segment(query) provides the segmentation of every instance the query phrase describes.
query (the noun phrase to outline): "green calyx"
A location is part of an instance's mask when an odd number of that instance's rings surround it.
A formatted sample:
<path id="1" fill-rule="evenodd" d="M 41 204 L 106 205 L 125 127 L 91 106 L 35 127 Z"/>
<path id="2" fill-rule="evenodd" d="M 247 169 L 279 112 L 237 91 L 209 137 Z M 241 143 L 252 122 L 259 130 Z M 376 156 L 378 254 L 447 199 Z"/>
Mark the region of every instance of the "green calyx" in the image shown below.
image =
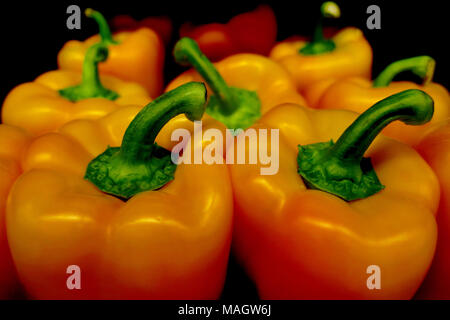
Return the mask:
<path id="1" fill-rule="evenodd" d="M 335 195 L 345 200 L 349 201 L 366 198 L 376 193 L 384 188 L 378 178 L 369 158 L 363 158 L 365 152 L 375 138 L 383 128 L 393 121 L 398 120 L 410 125 L 421 125 L 431 120 L 434 110 L 434 104 L 432 98 L 422 90 L 410 89 L 390 96 L 378 102 L 362 114 L 350 125 L 336 142 L 331 141 L 312 144 L 298 147 L 299 149 L 297 160 L 298 164 L 298 171 L 309 188 L 321 190 Z"/>
<path id="2" fill-rule="evenodd" d="M 90 8 L 89 8 L 85 10 L 85 15 L 89 18 L 91 18 L 95 20 L 99 28 L 99 33 L 101 38 L 101 42 L 107 45 L 112 44 L 118 44 L 119 42 L 113 39 L 111 31 L 107 22 L 103 15 L 99 12 Z"/>
<path id="3" fill-rule="evenodd" d="M 176 44 L 174 50 L 174 56 L 176 61 L 182 65 L 192 65 L 207 83 L 214 93 L 210 98 L 207 105 L 206 113 L 215 119 L 223 123 L 230 129 L 245 129 L 249 127 L 261 117 L 261 102 L 256 92 L 228 86 L 225 81 L 211 62 L 201 51 L 197 44 L 193 39 L 185 37 L 179 40 Z"/>
<path id="4" fill-rule="evenodd" d="M 82 72 L 82 80 L 81 84 L 65 88 L 58 91 L 61 96 L 73 102 L 89 98 L 103 98 L 111 100 L 115 100 L 120 96 L 115 92 L 104 87 L 100 81 L 98 69 L 98 63 L 105 61 L 108 56 L 108 50 L 106 46 L 100 42 L 88 48 L 85 55 Z"/>
<path id="5" fill-rule="evenodd" d="M 180 114 L 184 114 L 192 121 L 201 119 L 205 111 L 206 97 L 206 89 L 204 83 L 190 82 L 164 94 L 143 108 L 130 124 L 125 133 L 120 147 L 108 147 L 105 151 L 90 162 L 87 167 L 85 178 L 94 184 L 102 191 L 122 198 L 127 199 L 141 192 L 160 188 L 173 179 L 176 168 L 176 164 L 172 162 L 171 152 L 161 147 L 155 143 L 156 136 L 165 124 L 174 117 Z"/>
<path id="6" fill-rule="evenodd" d="M 314 33 L 313 40 L 300 49 L 298 53 L 305 55 L 314 55 L 327 53 L 333 51 L 336 47 L 334 41 L 330 39 L 325 39 L 323 32 L 323 18 L 340 18 L 340 8 L 336 3 L 331 1 L 327 1 L 322 4 L 320 9 L 321 13 Z"/>
<path id="7" fill-rule="evenodd" d="M 415 57 L 404 59 L 394 62 L 389 65 L 377 76 L 373 82 L 373 87 L 385 87 L 389 85 L 396 75 L 402 72 L 406 71 L 410 71 L 416 75 L 423 79 L 423 85 L 429 83 L 432 79 L 434 74 L 435 66 L 435 60 L 428 56 L 419 56 Z"/>

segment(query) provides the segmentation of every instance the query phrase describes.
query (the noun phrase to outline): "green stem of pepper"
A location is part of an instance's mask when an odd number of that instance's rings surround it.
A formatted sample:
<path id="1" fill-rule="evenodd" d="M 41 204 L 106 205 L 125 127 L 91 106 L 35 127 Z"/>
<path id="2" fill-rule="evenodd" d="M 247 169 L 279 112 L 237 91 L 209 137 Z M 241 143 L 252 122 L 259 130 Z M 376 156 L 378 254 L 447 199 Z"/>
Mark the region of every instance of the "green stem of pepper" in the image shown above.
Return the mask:
<path id="1" fill-rule="evenodd" d="M 177 62 L 183 65 L 192 65 L 207 83 L 214 93 L 221 105 L 222 111 L 225 114 L 231 114 L 236 110 L 237 104 L 231 89 L 211 62 L 201 51 L 197 43 L 192 38 L 184 37 L 177 42 L 174 49 L 174 55 L 176 62 Z"/>
<path id="2" fill-rule="evenodd" d="M 400 73 L 406 71 L 410 71 L 423 79 L 423 83 L 424 85 L 428 83 L 432 80 L 434 74 L 435 66 L 435 60 L 429 56 L 419 56 L 415 57 L 399 60 L 390 64 L 377 76 L 373 82 L 373 87 L 385 87 L 389 85 L 394 78 L 396 76 Z"/>
<path id="3" fill-rule="evenodd" d="M 124 135 L 121 148 L 121 153 L 128 162 L 140 161 L 148 158 L 147 150 L 153 145 L 159 132 L 168 121 L 180 114 L 185 114 L 188 119 L 192 121 L 201 119 L 205 110 L 206 94 L 206 89 L 204 84 L 199 82 L 190 82 L 168 92 L 154 100 L 141 111 L 130 124 Z"/>
<path id="4" fill-rule="evenodd" d="M 333 40 L 325 38 L 323 34 L 323 22 L 324 18 L 340 18 L 340 10 L 339 6 L 335 3 L 331 1 L 327 1 L 322 4 L 320 10 L 321 14 L 318 22 L 315 29 L 312 41 L 308 43 L 303 47 L 298 52 L 304 55 L 312 55 L 321 54 L 333 51 L 336 46 Z"/>
<path id="5" fill-rule="evenodd" d="M 103 98 L 111 100 L 116 100 L 119 96 L 116 92 L 105 88 L 101 83 L 98 70 L 98 63 L 105 61 L 108 56 L 108 48 L 102 43 L 97 43 L 87 49 L 85 56 L 82 71 L 82 80 L 81 84 L 59 90 L 59 94 L 63 97 L 74 102 L 89 98 Z"/>
<path id="6" fill-rule="evenodd" d="M 158 189 L 173 179 L 176 168 L 176 164 L 171 161 L 171 152 L 155 144 L 156 136 L 165 124 L 174 117 L 180 114 L 184 114 L 192 121 L 201 119 L 205 110 L 206 96 L 206 89 L 204 83 L 190 82 L 164 94 L 143 108 L 130 124 L 125 133 L 120 147 L 109 147 L 101 154 L 91 161 L 87 167 L 85 178 L 93 183 L 102 191 L 127 199 L 140 192 Z"/>
<path id="7" fill-rule="evenodd" d="M 107 22 L 103 15 L 99 12 L 90 8 L 89 8 L 85 10 L 85 14 L 86 16 L 95 20 L 99 28 L 99 32 L 101 39 L 101 41 L 105 44 L 117 44 L 118 42 L 113 39 L 111 31 Z"/>
<path id="8" fill-rule="evenodd" d="M 176 43 L 173 53 L 176 61 L 182 65 L 192 65 L 206 82 L 214 93 L 209 100 L 206 111 L 210 116 L 223 123 L 229 128 L 234 129 L 240 128 L 245 129 L 250 126 L 261 117 L 261 102 L 256 92 L 240 88 L 228 86 L 223 78 L 211 62 L 201 51 L 197 43 L 191 38 L 184 37 Z"/>
<path id="9" fill-rule="evenodd" d="M 364 153 L 381 130 L 393 121 L 398 120 L 410 125 L 421 125 L 431 120 L 434 110 L 433 99 L 422 90 L 410 89 L 393 95 L 378 102 L 362 114 L 350 125 L 336 142 L 323 142 L 299 147 L 298 160 L 298 170 L 307 185 L 311 188 L 322 190 L 331 193 L 349 201 L 368 197 L 384 188 L 378 179 L 369 159 L 363 157 Z"/>

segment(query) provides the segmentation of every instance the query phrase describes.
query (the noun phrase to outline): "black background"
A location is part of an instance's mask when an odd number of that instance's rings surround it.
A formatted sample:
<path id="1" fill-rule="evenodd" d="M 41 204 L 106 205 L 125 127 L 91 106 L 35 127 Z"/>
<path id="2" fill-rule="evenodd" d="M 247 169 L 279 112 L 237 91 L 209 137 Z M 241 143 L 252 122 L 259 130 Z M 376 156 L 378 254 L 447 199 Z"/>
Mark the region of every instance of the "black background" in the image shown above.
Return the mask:
<path id="1" fill-rule="evenodd" d="M 181 2 L 165 0 L 139 1 L 133 0 L 113 1 L 69 1 L 63 0 L 58 2 L 42 1 L 1 3 L 1 16 L 0 21 L 2 56 L 1 60 L 2 68 L 0 99 L 2 100 L 13 87 L 23 82 L 31 81 L 42 73 L 56 68 L 56 55 L 65 42 L 71 39 L 82 40 L 98 31 L 92 19 L 82 18 L 82 30 L 67 30 L 66 25 L 66 8 L 72 4 L 78 4 L 83 11 L 87 6 L 99 10 L 109 19 L 118 14 L 130 14 L 139 19 L 148 16 L 166 15 L 172 18 L 174 25 L 174 36 L 167 49 L 166 66 L 166 83 L 184 70 L 171 59 L 171 50 L 178 35 L 177 31 L 182 22 L 190 21 L 199 24 L 213 22 L 227 22 L 233 15 L 254 9 L 259 3 L 269 3 L 274 10 L 278 21 L 278 39 L 281 40 L 289 36 L 297 34 L 308 35 L 312 33 L 321 1 L 284 0 L 272 1 L 219 1 L 215 0 L 203 1 L 185 1 Z M 351 25 L 361 28 L 374 49 L 373 75 L 378 74 L 387 64 L 398 59 L 425 54 L 434 57 L 438 63 L 434 79 L 448 88 L 448 55 L 445 45 L 448 40 L 448 14 L 441 1 L 382 1 L 376 0 L 348 1 L 337 1 L 341 8 L 342 18 L 336 21 L 328 21 L 327 25 L 339 27 Z M 232 258 L 222 299 L 257 299 L 256 291 Z M 381 7 L 381 30 L 367 30 L 366 23 L 368 16 L 366 10 L 371 3 Z M 405 79 L 411 76 L 403 75 Z"/>

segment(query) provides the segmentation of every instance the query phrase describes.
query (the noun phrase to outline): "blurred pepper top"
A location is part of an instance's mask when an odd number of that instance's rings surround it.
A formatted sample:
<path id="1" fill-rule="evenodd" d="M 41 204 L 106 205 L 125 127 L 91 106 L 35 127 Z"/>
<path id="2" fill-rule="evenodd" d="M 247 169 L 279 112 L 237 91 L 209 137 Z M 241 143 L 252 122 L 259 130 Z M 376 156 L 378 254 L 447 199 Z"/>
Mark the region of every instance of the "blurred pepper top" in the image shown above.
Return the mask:
<path id="1" fill-rule="evenodd" d="M 144 105 L 151 101 L 146 90 L 137 83 L 126 82 L 110 76 L 99 76 L 97 65 L 108 58 L 108 50 L 104 44 L 96 43 L 86 51 L 82 74 L 71 70 L 57 70 L 44 73 L 32 82 L 28 82 L 17 86 L 7 95 L 2 108 L 2 119 L 5 124 L 14 125 L 26 129 L 31 135 L 37 135 L 53 131 L 69 121 L 82 118 L 93 119 L 101 117 L 113 111 L 122 106 L 131 104 Z"/>
<path id="2" fill-rule="evenodd" d="M 259 296 L 263 299 L 410 299 L 419 287 L 431 263 L 435 249 L 437 230 L 434 216 L 439 202 L 439 186 L 435 174 L 415 150 L 397 141 L 376 136 L 384 126 L 397 119 L 416 125 L 429 121 L 433 112 L 433 100 L 421 90 L 408 90 L 380 101 L 357 119 L 357 114 L 343 110 L 314 110 L 286 103 L 269 111 L 251 128 L 266 129 L 279 128 L 279 172 L 274 175 L 261 175 L 260 170 L 266 164 L 230 165 L 235 202 L 235 215 L 233 245 L 238 258 L 258 287 Z M 368 290 L 368 267 L 375 264 L 381 268 L 381 289 Z M 258 149 L 258 145 L 247 144 L 247 152 Z"/>
<path id="3" fill-rule="evenodd" d="M 254 53 L 263 55 L 267 55 L 274 44 L 276 40 L 277 30 L 277 24 L 275 15 L 272 9 L 266 5 L 260 5 L 254 11 L 239 14 L 234 17 L 226 24 L 214 23 L 199 26 L 195 26 L 190 23 L 186 23 L 181 26 L 179 33 L 181 37 L 189 37 L 195 40 L 198 44 L 202 52 L 212 61 L 218 61 L 230 55 L 238 53 Z"/>
<path id="4" fill-rule="evenodd" d="M 202 83 L 189 83 L 162 96 L 142 109 L 130 106 L 116 111 L 100 119 L 72 121 L 61 128 L 59 133 L 49 133 L 31 141 L 20 164 L 24 172 L 18 179 L 10 193 L 7 211 L 8 237 L 13 258 L 22 283 L 31 298 L 46 299 L 218 299 L 223 286 L 231 240 L 232 212 L 232 192 L 226 165 L 184 164 L 170 166 L 169 172 L 159 165 L 171 152 L 156 145 L 153 140 L 161 126 L 175 114 L 186 113 L 191 120 L 200 119 L 205 109 L 206 89 Z M 82 269 L 82 290 L 66 290 L 67 267 L 76 264 Z M 161 185 L 151 185 L 140 180 L 142 168 L 149 164 L 151 181 L 159 180 L 160 175 L 173 174 L 171 182 Z M 112 186 L 126 192 L 115 197 L 100 191 Z M 114 182 L 105 185 L 97 184 L 102 177 Z M 139 187 L 132 193 L 127 193 L 132 185 Z M 99 175 L 90 175 L 94 170 L 99 170 Z M 138 112 L 137 117 L 129 119 Z"/>
<path id="5" fill-rule="evenodd" d="M 321 91 L 316 89 L 316 104 L 314 107 L 326 109 L 343 109 L 350 110 L 361 113 L 368 109 L 372 104 L 379 100 L 398 92 L 408 89 L 419 89 L 425 91 L 433 98 L 435 109 L 432 120 L 426 125 L 419 127 L 409 126 L 403 123 L 399 122 L 394 123 L 386 128 L 383 133 L 388 136 L 413 146 L 417 144 L 426 129 L 434 124 L 444 120 L 450 116 L 450 97 L 446 88 L 438 84 L 431 81 L 432 79 L 435 67 L 435 60 L 428 56 L 420 56 L 401 60 L 394 62 L 388 66 L 372 81 L 366 78 L 360 77 L 350 77 L 330 82 L 322 87 Z M 407 81 L 391 81 L 395 76 L 403 71 L 411 71 L 423 79 L 423 84 L 417 84 Z"/>
<path id="6" fill-rule="evenodd" d="M 292 76 L 300 93 L 307 94 L 310 85 L 320 81 L 327 81 L 331 79 L 343 78 L 349 76 L 359 76 L 369 78 L 371 74 L 372 58 L 372 50 L 370 45 L 365 38 L 361 30 L 353 27 L 348 27 L 338 32 L 331 38 L 325 38 L 323 34 L 322 23 L 322 18 L 327 17 L 336 18 L 340 16 L 340 11 L 338 6 L 333 2 L 325 2 L 321 7 L 321 15 L 313 37 L 312 41 L 308 42 L 302 39 L 288 40 L 282 42 L 274 46 L 270 53 L 270 58 L 283 65 Z"/>
<path id="7" fill-rule="evenodd" d="M 147 17 L 139 21 L 128 15 L 117 15 L 110 20 L 111 28 L 113 32 L 128 31 L 134 31 L 144 27 L 154 30 L 161 38 L 163 42 L 167 45 L 171 39 L 173 30 L 172 22 L 170 18 L 165 16 L 151 17 Z"/>
<path id="8" fill-rule="evenodd" d="M 104 17 L 98 12 L 91 9 L 86 9 L 86 15 L 94 19 L 97 23 L 99 27 L 99 34 L 91 37 L 83 41 L 72 40 L 67 42 L 63 47 L 58 54 L 58 62 L 59 68 L 81 72 L 85 54 L 88 48 L 94 44 L 100 42 L 108 46 L 110 53 L 109 59 L 105 63 L 100 66 L 100 73 L 115 76 L 123 80 L 136 82 L 145 87 L 152 98 L 158 97 L 162 89 L 163 81 L 164 48 L 160 38 L 153 30 L 146 28 L 141 28 L 135 31 L 129 31 L 122 32 L 112 35 L 108 25 Z"/>

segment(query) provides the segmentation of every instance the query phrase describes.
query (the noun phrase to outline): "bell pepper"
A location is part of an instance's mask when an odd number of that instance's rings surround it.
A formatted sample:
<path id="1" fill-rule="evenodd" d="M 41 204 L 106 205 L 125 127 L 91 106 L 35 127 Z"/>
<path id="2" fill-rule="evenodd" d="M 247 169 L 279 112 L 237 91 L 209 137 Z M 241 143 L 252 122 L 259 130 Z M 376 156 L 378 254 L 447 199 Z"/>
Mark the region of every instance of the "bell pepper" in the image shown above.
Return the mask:
<path id="1" fill-rule="evenodd" d="M 21 173 L 20 162 L 21 156 L 23 151 L 27 146 L 30 140 L 29 135 L 22 129 L 2 124 L 0 126 L 0 144 L 3 148 L 0 148 L 0 299 L 10 299 L 16 297 L 20 290 L 20 286 L 17 277 L 16 271 L 12 259 L 7 239 L 5 223 L 5 213 L 7 197 L 12 184 Z"/>
<path id="2" fill-rule="evenodd" d="M 166 91 L 170 90 L 190 81 L 206 81 L 210 95 L 205 115 L 202 120 L 205 125 L 210 125 L 223 131 L 227 128 L 232 129 L 245 129 L 249 127 L 271 108 L 281 103 L 291 102 L 306 105 L 305 101 L 301 95 L 297 93 L 289 75 L 276 63 L 265 57 L 253 54 L 239 54 L 231 56 L 213 65 L 199 48 L 195 41 L 189 38 L 182 38 L 175 44 L 174 55 L 177 62 L 183 65 L 192 65 L 194 69 L 186 71 L 168 84 Z M 171 120 L 162 130 L 160 134 L 161 141 L 167 145 L 170 141 L 171 134 L 175 128 L 183 128 L 192 132 L 194 130 L 191 122 L 182 115 Z"/>
<path id="3" fill-rule="evenodd" d="M 63 126 L 58 133 L 49 133 L 33 140 L 25 153 L 22 164 L 24 172 L 16 181 L 10 193 L 7 208 L 7 229 L 11 251 L 20 279 L 30 297 L 41 299 L 214 299 L 219 297 L 224 281 L 231 240 L 232 212 L 232 194 L 227 165 L 181 164 L 172 163 L 170 151 L 154 143 L 158 130 L 173 116 L 183 112 L 192 120 L 200 119 L 205 109 L 206 89 L 202 83 L 189 83 L 163 95 L 142 109 L 130 124 L 123 114 L 123 108 L 99 120 L 78 120 Z M 81 269 L 81 289 L 68 290 L 66 269 L 73 264 Z"/>
<path id="4" fill-rule="evenodd" d="M 435 105 L 435 110 L 433 118 L 429 123 L 424 126 L 418 127 L 409 126 L 398 122 L 386 128 L 383 133 L 388 136 L 413 146 L 417 143 L 427 128 L 435 123 L 442 121 L 450 116 L 450 98 L 447 90 L 442 86 L 436 83 L 431 82 L 435 66 L 435 62 L 430 56 L 420 56 L 397 61 L 391 64 L 387 67 L 372 81 L 359 77 L 351 77 L 344 79 L 338 80 L 330 84 L 323 92 L 315 107 L 326 109 L 345 109 L 362 113 L 374 103 L 379 100 L 398 92 L 408 89 L 419 89 L 425 91 L 433 98 Z M 399 73 L 404 71 L 411 71 L 423 79 L 423 83 L 420 85 L 407 81 L 403 81 L 393 82 L 392 79 Z"/>
<path id="5" fill-rule="evenodd" d="M 332 79 L 338 79 L 350 76 L 358 76 L 370 78 L 371 74 L 372 58 L 372 50 L 370 45 L 364 36 L 361 30 L 353 27 L 348 27 L 335 34 L 332 38 L 325 38 L 322 28 L 323 18 L 336 18 L 340 16 L 340 8 L 333 2 L 324 2 L 321 7 L 321 15 L 318 23 L 316 27 L 312 41 L 308 42 L 304 40 L 295 40 L 283 41 L 273 47 L 270 53 L 270 58 L 281 64 L 292 76 L 300 93 L 303 94 L 308 91 L 308 87 L 317 82 Z"/>
<path id="6" fill-rule="evenodd" d="M 108 56 L 108 49 L 101 43 L 95 44 L 86 51 L 82 74 L 69 70 L 57 70 L 44 73 L 32 82 L 27 82 L 16 87 L 7 95 L 2 108 L 2 119 L 4 123 L 24 128 L 32 135 L 37 135 L 53 131 L 65 123 L 74 119 L 87 118 L 91 119 L 101 117 L 122 106 L 130 104 L 145 105 L 151 100 L 144 88 L 136 83 L 126 82 L 110 76 L 99 76 L 98 69 L 99 62 L 105 61 Z"/>
<path id="7" fill-rule="evenodd" d="M 412 125 L 424 124 L 433 115 L 433 100 L 421 90 L 407 90 L 380 101 L 357 118 L 355 113 L 343 110 L 315 110 L 292 104 L 285 104 L 271 109 L 252 129 L 279 129 L 279 171 L 274 175 L 261 175 L 260 170 L 265 164 L 230 165 L 232 184 L 235 200 L 235 211 L 233 247 L 238 259 L 256 284 L 261 299 L 408 299 L 413 296 L 426 274 L 435 250 L 437 229 L 434 215 L 439 201 L 439 184 L 433 171 L 414 149 L 397 141 L 377 136 L 384 126 L 395 120 L 401 120 Z M 373 278 L 372 266 L 379 267 L 380 287 Z M 246 144 L 247 150 L 258 150 L 258 142 L 253 141 Z"/>
<path id="8" fill-rule="evenodd" d="M 202 52 L 212 61 L 218 61 L 233 54 L 240 53 L 254 53 L 264 55 L 268 55 L 276 40 L 277 32 L 277 23 L 275 15 L 272 9 L 267 5 L 260 5 L 255 10 L 237 15 L 231 19 L 228 23 L 223 24 L 219 23 L 213 23 L 199 26 L 195 26 L 190 23 L 186 23 L 181 26 L 179 33 L 181 37 L 189 37 L 195 40 L 198 44 Z"/>
<path id="9" fill-rule="evenodd" d="M 110 56 L 108 60 L 100 66 L 100 73 L 114 76 L 123 80 L 137 82 L 147 89 L 149 95 L 153 98 L 157 97 L 161 93 L 163 82 L 164 49 L 162 42 L 158 36 L 153 30 L 146 28 L 141 28 L 133 32 L 122 32 L 112 35 L 108 25 L 104 17 L 98 12 L 91 9 L 86 9 L 86 16 L 94 19 L 97 23 L 99 27 L 99 34 L 90 37 L 84 41 L 71 40 L 66 43 L 57 55 L 59 69 L 75 70 L 79 72 L 82 70 L 83 60 L 87 49 L 96 43 L 100 42 L 106 45 L 110 52 Z"/>
<path id="10" fill-rule="evenodd" d="M 141 20 L 137 21 L 132 17 L 128 15 L 116 15 L 110 22 L 111 28 L 113 32 L 128 31 L 134 31 L 144 27 L 154 30 L 160 37 L 163 42 L 167 45 L 171 39 L 172 33 L 173 28 L 171 19 L 165 16 L 157 17 L 147 17 Z"/>
<path id="11" fill-rule="evenodd" d="M 450 280 L 449 276 L 450 264 L 450 170 L 449 166 L 450 160 L 450 120 L 448 119 L 435 125 L 421 140 L 417 147 L 419 152 L 436 173 L 440 183 L 441 195 L 437 217 L 438 231 L 438 238 L 435 256 L 431 267 L 418 293 L 417 297 L 423 299 L 450 299 Z"/>

